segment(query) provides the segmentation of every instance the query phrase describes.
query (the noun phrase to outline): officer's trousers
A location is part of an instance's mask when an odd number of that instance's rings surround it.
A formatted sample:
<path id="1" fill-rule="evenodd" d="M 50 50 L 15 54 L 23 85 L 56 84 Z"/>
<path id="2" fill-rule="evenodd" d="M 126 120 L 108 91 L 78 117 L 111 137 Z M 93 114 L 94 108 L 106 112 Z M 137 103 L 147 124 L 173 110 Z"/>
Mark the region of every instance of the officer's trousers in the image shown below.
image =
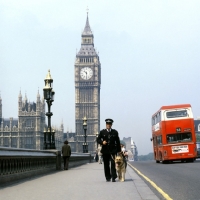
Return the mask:
<path id="1" fill-rule="evenodd" d="M 115 166 L 115 164 L 114 160 L 113 160 L 114 159 L 115 159 L 115 154 L 113 154 L 111 158 L 111 156 L 110 154 L 103 154 L 104 170 L 105 175 L 106 179 L 110 179 L 113 178 L 111 179 L 116 179 L 117 177 Z M 110 164 L 111 162 L 111 166 L 110 168 Z M 113 159 L 112 160 L 112 157 L 113 157 L 114 158 Z"/>

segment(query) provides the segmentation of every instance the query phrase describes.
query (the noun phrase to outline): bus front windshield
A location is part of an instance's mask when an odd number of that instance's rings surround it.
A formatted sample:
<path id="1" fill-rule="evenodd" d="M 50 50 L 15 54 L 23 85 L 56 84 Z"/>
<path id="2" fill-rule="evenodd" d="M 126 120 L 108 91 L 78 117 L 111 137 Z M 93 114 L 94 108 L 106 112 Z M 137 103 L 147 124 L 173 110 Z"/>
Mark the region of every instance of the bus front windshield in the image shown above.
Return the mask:
<path id="1" fill-rule="evenodd" d="M 192 140 L 192 135 L 189 131 L 189 134 L 188 132 L 186 133 L 182 133 L 168 134 L 167 137 L 167 143 L 174 143 L 183 142 L 187 142 Z"/>
<path id="2" fill-rule="evenodd" d="M 188 117 L 187 110 L 180 110 L 178 111 L 171 111 L 166 113 L 168 119 L 169 118 L 174 118 L 183 117 L 187 117 L 187 115 Z"/>

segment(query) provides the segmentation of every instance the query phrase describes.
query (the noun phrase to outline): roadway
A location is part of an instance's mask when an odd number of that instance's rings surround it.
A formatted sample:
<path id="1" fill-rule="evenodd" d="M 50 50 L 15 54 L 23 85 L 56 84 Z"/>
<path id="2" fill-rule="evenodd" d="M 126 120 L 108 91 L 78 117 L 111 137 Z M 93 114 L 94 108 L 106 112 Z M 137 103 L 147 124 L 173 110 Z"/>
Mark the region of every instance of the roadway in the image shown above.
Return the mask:
<path id="1" fill-rule="evenodd" d="M 146 161 L 130 162 L 131 165 L 138 170 L 152 181 L 158 186 L 173 199 L 176 200 L 200 200 L 200 192 L 199 194 L 200 186 L 200 175 L 199 177 L 200 169 L 200 160 L 198 159 L 193 163 L 186 163 L 176 162 L 168 164 L 157 163 L 154 161 Z M 157 195 L 160 199 L 164 199 L 160 196 L 160 194 L 156 192 L 150 184 L 148 182 L 148 184 L 151 188 Z"/>

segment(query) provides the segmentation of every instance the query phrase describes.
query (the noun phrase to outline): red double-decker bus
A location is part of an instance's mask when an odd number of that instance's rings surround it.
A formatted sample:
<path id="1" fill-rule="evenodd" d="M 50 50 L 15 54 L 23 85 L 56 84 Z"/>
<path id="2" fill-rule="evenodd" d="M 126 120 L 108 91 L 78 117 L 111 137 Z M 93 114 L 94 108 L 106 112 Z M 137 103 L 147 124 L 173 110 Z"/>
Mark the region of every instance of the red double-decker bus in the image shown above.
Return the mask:
<path id="1" fill-rule="evenodd" d="M 182 162 L 186 161 L 187 162 L 193 162 L 196 158 L 197 154 L 196 145 L 196 138 L 195 133 L 194 120 L 192 110 L 190 104 L 181 104 L 183 105 L 178 105 L 162 106 L 152 117 L 152 136 L 154 157 L 157 163 L 161 162 L 166 163 L 170 161 L 174 161 L 179 160 Z"/>

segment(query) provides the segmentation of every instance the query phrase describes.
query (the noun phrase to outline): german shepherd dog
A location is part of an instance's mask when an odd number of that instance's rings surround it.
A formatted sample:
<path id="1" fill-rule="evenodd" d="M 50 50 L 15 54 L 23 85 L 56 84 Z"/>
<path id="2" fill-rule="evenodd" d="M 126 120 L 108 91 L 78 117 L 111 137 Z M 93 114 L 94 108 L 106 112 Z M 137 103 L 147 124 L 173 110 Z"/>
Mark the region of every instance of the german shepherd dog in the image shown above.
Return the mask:
<path id="1" fill-rule="evenodd" d="M 115 162 L 116 170 L 118 174 L 119 181 L 123 182 L 125 181 L 125 177 L 127 162 L 126 164 L 125 158 L 122 152 L 117 156 L 115 158 Z"/>

